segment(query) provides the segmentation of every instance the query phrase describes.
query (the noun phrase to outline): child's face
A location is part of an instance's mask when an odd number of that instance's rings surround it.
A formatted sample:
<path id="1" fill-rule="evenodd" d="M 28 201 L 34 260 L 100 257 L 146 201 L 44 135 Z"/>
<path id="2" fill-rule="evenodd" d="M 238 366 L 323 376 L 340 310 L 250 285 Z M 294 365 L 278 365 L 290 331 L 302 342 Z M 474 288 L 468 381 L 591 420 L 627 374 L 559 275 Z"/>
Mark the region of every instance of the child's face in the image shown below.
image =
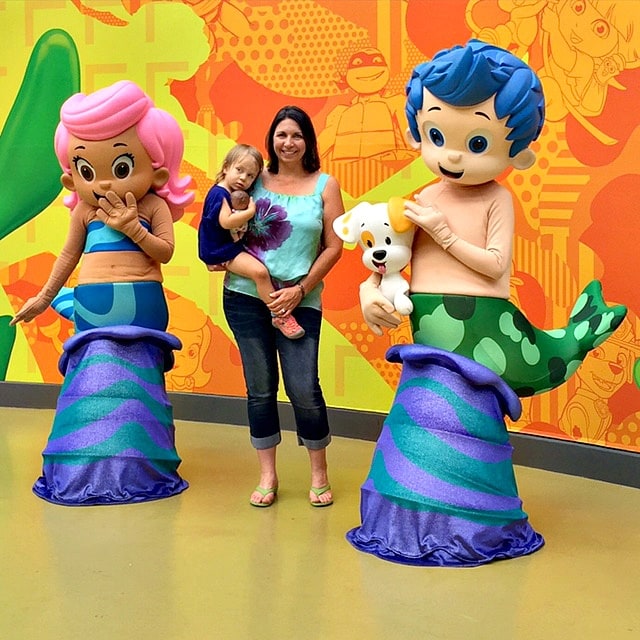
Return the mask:
<path id="1" fill-rule="evenodd" d="M 232 165 L 226 168 L 223 180 L 224 184 L 228 191 L 241 190 L 245 191 L 250 188 L 258 177 L 259 167 L 255 160 L 250 155 L 245 155 Z"/>
<path id="2" fill-rule="evenodd" d="M 97 141 L 86 141 L 71 135 L 69 142 L 68 153 L 71 175 L 63 174 L 63 183 L 65 187 L 76 192 L 81 200 L 94 206 L 98 206 L 98 199 L 104 196 L 107 191 L 113 191 L 124 201 L 127 192 L 131 192 L 139 202 L 152 188 L 158 188 L 164 185 L 169 177 L 166 169 L 154 169 L 150 158 L 136 134 L 135 126 L 110 139 Z"/>
<path id="3" fill-rule="evenodd" d="M 507 118 L 499 120 L 495 114 L 493 97 L 481 103 L 468 107 L 457 107 L 441 101 L 425 89 L 423 106 L 417 115 L 417 122 L 421 137 L 420 143 L 414 143 L 415 148 L 420 148 L 423 161 L 435 175 L 461 185 L 479 185 L 495 179 L 508 167 L 527 168 L 516 160 L 520 154 L 510 159 L 509 152 L 513 142 L 505 139 L 511 130 L 504 125 Z"/>

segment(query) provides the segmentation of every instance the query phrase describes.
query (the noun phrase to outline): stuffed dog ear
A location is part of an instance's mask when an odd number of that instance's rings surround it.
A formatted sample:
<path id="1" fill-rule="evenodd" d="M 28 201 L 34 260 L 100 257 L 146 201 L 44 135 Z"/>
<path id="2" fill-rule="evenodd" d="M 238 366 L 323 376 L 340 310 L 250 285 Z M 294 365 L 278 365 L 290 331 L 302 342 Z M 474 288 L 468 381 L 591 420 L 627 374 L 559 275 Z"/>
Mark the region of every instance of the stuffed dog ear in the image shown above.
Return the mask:
<path id="1" fill-rule="evenodd" d="M 372 206 L 369 203 L 361 202 L 353 208 L 335 219 L 333 223 L 333 228 L 336 234 L 344 241 L 350 243 L 355 243 L 359 240 L 360 231 L 359 227 L 361 218 L 365 215 L 367 210 Z"/>
<path id="2" fill-rule="evenodd" d="M 389 199 L 387 207 L 389 220 L 394 231 L 401 233 L 408 231 L 411 229 L 413 223 L 404 215 L 404 205 L 405 199 L 400 197 L 393 197 Z"/>

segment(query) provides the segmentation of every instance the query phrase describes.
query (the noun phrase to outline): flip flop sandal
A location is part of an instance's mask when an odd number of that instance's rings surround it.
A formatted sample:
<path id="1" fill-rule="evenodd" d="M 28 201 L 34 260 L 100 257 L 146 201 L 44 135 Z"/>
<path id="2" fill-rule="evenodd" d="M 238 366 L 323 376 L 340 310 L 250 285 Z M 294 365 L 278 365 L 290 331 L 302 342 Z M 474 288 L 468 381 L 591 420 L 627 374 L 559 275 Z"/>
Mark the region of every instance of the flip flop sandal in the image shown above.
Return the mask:
<path id="1" fill-rule="evenodd" d="M 320 488 L 312 487 L 311 486 L 310 491 L 317 497 L 319 497 L 327 492 L 331 490 L 331 486 L 332 485 L 328 484 Z M 333 500 L 327 502 L 323 502 L 310 500 L 311 507 L 325 507 L 329 506 L 333 504 Z"/>
<path id="2" fill-rule="evenodd" d="M 266 508 L 272 506 L 276 500 L 277 496 L 278 487 L 270 488 L 264 488 L 256 485 L 255 491 L 261 494 L 263 498 L 270 494 L 274 494 L 274 499 L 270 502 L 257 502 L 250 499 L 250 505 L 261 508 Z"/>

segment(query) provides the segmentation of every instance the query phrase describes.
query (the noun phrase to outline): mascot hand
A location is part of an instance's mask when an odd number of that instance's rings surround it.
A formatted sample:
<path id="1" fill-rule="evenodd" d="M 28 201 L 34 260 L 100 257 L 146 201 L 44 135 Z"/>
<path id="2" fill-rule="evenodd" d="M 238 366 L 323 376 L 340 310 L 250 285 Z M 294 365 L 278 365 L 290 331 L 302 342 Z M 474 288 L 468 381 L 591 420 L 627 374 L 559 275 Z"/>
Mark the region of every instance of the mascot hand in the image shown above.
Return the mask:
<path id="1" fill-rule="evenodd" d="M 19 311 L 15 315 L 10 322 L 10 326 L 14 325 L 21 321 L 26 322 L 30 321 L 47 309 L 50 303 L 50 302 L 40 296 L 36 296 L 27 300 Z"/>
<path id="2" fill-rule="evenodd" d="M 441 246 L 446 249 L 455 241 L 456 237 L 451 230 L 443 213 L 429 204 L 425 204 L 418 202 L 405 201 L 405 214 L 406 218 L 425 231 Z"/>
<path id="3" fill-rule="evenodd" d="M 381 336 L 383 335 L 382 327 L 393 328 L 397 327 L 402 321 L 395 315 L 393 315 L 394 308 L 393 304 L 380 293 L 379 289 L 370 278 L 361 283 L 359 291 L 361 310 L 366 323 L 375 334 Z"/>
<path id="4" fill-rule="evenodd" d="M 119 196 L 113 191 L 108 191 L 104 198 L 100 198 L 98 202 L 100 208 L 95 211 L 100 220 L 110 227 L 119 231 L 127 236 L 137 244 L 146 236 L 148 232 L 140 223 L 138 216 L 137 202 L 134 195 L 128 191 L 125 197 L 127 202 L 123 202 Z"/>

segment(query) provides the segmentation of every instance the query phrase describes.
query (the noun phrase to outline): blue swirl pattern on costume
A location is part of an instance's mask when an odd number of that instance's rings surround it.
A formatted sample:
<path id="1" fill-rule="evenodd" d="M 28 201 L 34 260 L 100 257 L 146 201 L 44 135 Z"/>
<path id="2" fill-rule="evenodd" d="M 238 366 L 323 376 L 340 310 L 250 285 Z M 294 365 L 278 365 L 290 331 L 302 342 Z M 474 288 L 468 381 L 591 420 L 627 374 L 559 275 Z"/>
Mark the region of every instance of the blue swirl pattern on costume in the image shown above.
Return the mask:
<path id="1" fill-rule="evenodd" d="M 137 251 L 141 252 L 142 250 L 136 243 L 123 233 L 108 226 L 100 220 L 94 220 L 87 225 L 87 233 L 85 244 L 84 253 L 123 251 Z M 140 224 L 151 233 L 151 225 L 145 220 L 139 219 Z"/>
<path id="2" fill-rule="evenodd" d="M 168 309 L 162 283 L 154 281 L 99 283 L 77 285 L 74 290 L 73 317 L 76 331 L 84 331 L 101 327 L 121 325 L 131 325 L 163 331 L 168 326 Z"/>
<path id="3" fill-rule="evenodd" d="M 361 525 L 347 532 L 347 539 L 358 549 L 395 562 L 425 566 L 471 566 L 532 553 L 544 544 L 543 537 L 532 529 L 518 494 L 512 461 L 512 451 L 504 419 L 505 414 L 516 420 L 522 409 L 518 397 L 502 379 L 487 368 L 462 356 L 422 345 L 392 346 L 386 359 L 403 364 L 402 375 L 393 404 L 377 443 L 369 475 L 361 490 Z"/>
<path id="4" fill-rule="evenodd" d="M 181 348 L 180 340 L 170 334 L 143 328 L 118 326 L 81 332 L 66 341 L 58 368 L 65 377 L 59 397 L 52 431 L 43 454 L 43 472 L 32 488 L 37 495 L 51 502 L 67 505 L 113 504 L 153 500 L 178 494 L 189 486 L 176 471 L 181 461 L 176 450 L 172 408 L 165 390 L 164 373 L 173 366 L 172 350 Z"/>

